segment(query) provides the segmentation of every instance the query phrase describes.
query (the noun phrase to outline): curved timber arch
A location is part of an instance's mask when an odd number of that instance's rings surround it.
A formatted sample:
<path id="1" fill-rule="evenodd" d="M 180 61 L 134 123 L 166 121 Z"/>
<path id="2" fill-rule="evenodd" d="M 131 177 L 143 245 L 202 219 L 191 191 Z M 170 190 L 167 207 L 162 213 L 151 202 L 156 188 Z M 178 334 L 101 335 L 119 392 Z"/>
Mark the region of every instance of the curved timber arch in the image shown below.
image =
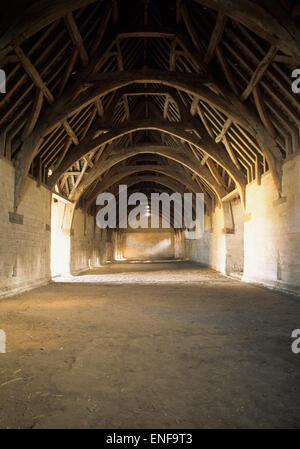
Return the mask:
<path id="1" fill-rule="evenodd" d="M 99 187 L 102 192 L 109 188 L 114 184 L 118 182 L 123 178 L 139 172 L 148 172 L 148 171 L 157 173 L 162 174 L 176 180 L 184 186 L 195 192 L 199 191 L 199 186 L 190 178 L 187 175 L 184 171 L 180 166 L 158 165 L 149 165 L 134 165 L 117 166 L 109 172 L 109 176 L 108 179 L 103 179 Z M 94 201 L 94 196 L 92 196 L 92 197 Z"/>
<path id="2" fill-rule="evenodd" d="M 207 154 L 226 170 L 234 180 L 244 202 L 245 180 L 244 176 L 237 168 L 226 153 L 209 137 L 201 139 L 183 130 L 178 130 L 178 123 L 143 121 L 129 124 L 125 126 L 106 133 L 95 139 L 79 145 L 76 150 L 69 155 L 59 168 L 49 179 L 49 183 L 52 189 L 60 177 L 78 160 L 100 146 L 113 141 L 123 136 L 139 130 L 156 130 L 176 137 L 192 145 Z M 110 153 L 109 159 L 103 163 L 101 159 L 94 166 L 89 173 L 88 177 L 82 181 L 77 190 L 72 197 L 72 199 L 78 199 L 83 191 L 92 183 L 97 176 L 104 172 L 102 168 L 107 165 L 108 161 L 117 160 L 117 161 L 124 160 L 124 152 L 120 148 Z M 172 153 L 168 153 L 170 158 L 187 166 L 186 161 L 190 161 L 189 168 L 193 165 L 198 168 L 197 174 L 201 176 L 199 172 L 205 172 L 205 169 L 195 157 L 191 157 L 178 146 Z M 164 156 L 164 146 L 156 146 L 145 144 L 139 152 L 129 154 L 133 155 L 141 152 L 148 153 L 155 152 Z M 216 183 L 212 175 L 209 175 L 211 187 Z"/>
<path id="3" fill-rule="evenodd" d="M 189 180 L 186 174 L 182 171 L 166 166 L 167 167 L 159 166 L 148 166 L 138 166 L 130 167 L 125 166 L 123 172 L 109 177 L 107 181 L 102 182 L 97 190 L 89 199 L 86 206 L 87 210 L 95 200 L 99 194 L 111 188 L 116 184 L 122 181 L 123 182 L 127 183 L 127 179 L 132 180 L 131 176 L 136 173 L 149 171 L 158 173 L 164 176 L 142 175 L 139 177 L 146 182 L 149 181 L 160 183 L 161 180 L 166 182 L 167 179 L 170 185 L 172 180 L 173 187 L 177 188 L 181 187 L 180 191 L 183 192 L 187 189 L 195 193 L 202 193 L 202 192 L 198 185 L 191 180 Z M 206 195 L 204 195 L 205 203 L 210 213 L 211 211 L 211 206 L 207 200 Z M 175 179 L 176 183 L 173 183 Z M 175 193 L 178 190 L 174 190 Z"/>
<path id="4" fill-rule="evenodd" d="M 256 117 L 251 113 L 247 109 L 236 96 L 223 87 L 221 89 L 225 97 L 216 94 L 204 84 L 209 80 L 197 74 L 152 70 L 144 71 L 126 71 L 101 74 L 93 74 L 88 82 L 92 85 L 89 89 L 74 100 L 70 102 L 70 95 L 63 96 L 55 105 L 49 107 L 41 117 L 37 126 L 30 136 L 25 139 L 15 162 L 16 168 L 16 205 L 18 205 L 22 196 L 22 189 L 33 158 L 37 153 L 44 135 L 62 124 L 64 120 L 94 102 L 99 98 L 116 90 L 135 83 L 159 83 L 189 94 L 212 105 L 234 122 L 239 124 L 247 130 L 257 140 L 269 163 L 276 187 L 280 190 L 279 170 L 275 161 L 281 161 L 281 154 L 274 139 L 267 132 Z"/>
<path id="5" fill-rule="evenodd" d="M 115 165 L 135 155 L 149 153 L 158 154 L 181 164 L 187 168 L 206 182 L 216 194 L 217 198 L 221 201 L 223 196 L 226 195 L 226 191 L 223 187 L 218 185 L 213 177 L 207 168 L 202 166 L 200 162 L 188 156 L 188 154 L 184 155 L 180 147 L 171 147 L 149 144 L 145 144 L 124 148 L 116 148 L 104 162 L 100 159 L 93 167 L 89 173 L 88 177 L 82 181 L 72 198 L 76 203 L 85 190 L 90 186 L 93 181 Z M 56 179 L 53 185 L 55 185 Z"/>
<path id="6" fill-rule="evenodd" d="M 294 56 L 300 63 L 300 32 L 295 28 L 294 24 L 290 19 L 283 25 L 268 11 L 259 4 L 257 4 L 249 0 L 193 0 L 196 2 L 206 7 L 214 9 L 223 14 L 225 14 L 232 18 L 233 20 L 242 24 L 265 39 L 271 44 L 281 49 L 282 51 Z M 287 14 L 280 4 L 276 4 L 276 9 L 279 9 L 283 18 Z"/>
<path id="7" fill-rule="evenodd" d="M 169 189 L 171 193 L 180 193 L 182 196 L 184 193 L 184 189 L 177 183 L 166 178 L 166 180 L 156 181 L 156 185 L 153 189 L 154 193 L 166 193 L 165 186 Z M 140 193 L 141 189 L 138 185 L 145 182 L 153 182 L 153 177 L 150 176 L 146 177 L 129 177 L 125 179 L 126 183 L 129 188 L 137 186 L 131 190 L 128 194 L 130 195 L 134 193 Z M 117 209 L 119 204 L 119 193 L 117 189 L 111 192 L 115 195 L 116 199 L 116 203 Z M 171 224 L 174 228 L 174 217 L 173 210 L 172 207 L 170 211 Z M 163 210 L 160 207 L 159 214 L 160 218 L 167 218 L 167 215 L 165 215 Z M 192 204 L 192 209 L 195 213 L 195 206 L 196 205 Z M 97 206 L 97 213 L 101 208 L 101 206 Z M 148 195 L 144 193 L 146 196 Z"/>
<path id="8" fill-rule="evenodd" d="M 224 2 L 224 0 L 193 0 L 194 2 L 215 10 L 230 17 L 235 21 L 244 25 L 262 37 L 288 54 L 292 55 L 299 60 L 300 58 L 300 49 L 299 40 L 295 34 L 291 20 L 283 25 L 278 22 L 272 14 L 264 9 L 263 7 L 248 0 L 232 0 Z M 27 9 L 25 18 L 21 20 L 17 18 L 16 23 L 2 36 L 0 50 L 0 56 L 5 55 L 10 49 L 13 44 L 20 43 L 54 21 L 73 11 L 78 8 L 81 8 L 95 2 L 97 0 L 56 0 L 54 9 L 52 0 L 43 0 L 36 3 Z"/>
<path id="9" fill-rule="evenodd" d="M 200 138 L 190 133 L 184 129 L 190 125 L 173 122 L 142 120 L 144 121 L 129 122 L 122 126 L 112 129 L 106 133 L 92 140 L 90 138 L 83 141 L 67 156 L 60 166 L 49 178 L 49 185 L 53 187 L 58 180 L 62 175 L 66 171 L 77 161 L 89 153 L 103 145 L 110 143 L 126 135 L 143 130 L 152 130 L 161 132 L 170 135 L 194 146 L 206 154 L 227 171 L 237 184 L 243 185 L 245 182 L 245 177 L 237 168 L 220 144 L 215 143 L 211 137 L 206 135 L 200 139 Z M 113 152 L 117 151 L 114 148 Z"/>

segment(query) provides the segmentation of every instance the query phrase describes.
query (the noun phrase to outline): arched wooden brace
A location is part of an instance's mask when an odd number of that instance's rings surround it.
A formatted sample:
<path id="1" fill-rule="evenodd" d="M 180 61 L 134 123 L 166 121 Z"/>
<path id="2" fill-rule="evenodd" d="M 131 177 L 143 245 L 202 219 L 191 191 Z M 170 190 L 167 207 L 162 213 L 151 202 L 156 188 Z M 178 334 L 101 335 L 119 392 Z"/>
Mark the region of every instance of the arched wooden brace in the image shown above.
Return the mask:
<path id="1" fill-rule="evenodd" d="M 300 48 L 298 34 L 291 20 L 285 22 L 283 26 L 279 21 L 261 6 L 248 0 L 226 0 L 193 0 L 193 1 L 209 8 L 214 9 L 230 17 L 235 21 L 240 23 L 247 27 L 260 36 L 286 53 L 295 56 L 299 62 L 300 54 Z M 19 17 L 14 21 L 14 25 L 1 36 L 0 57 L 12 50 L 14 45 L 19 44 L 24 40 L 36 33 L 44 27 L 64 16 L 71 11 L 84 7 L 97 0 L 56 0 L 53 8 L 53 0 L 39 1 L 28 7 L 25 16 Z M 276 5 L 277 8 L 282 6 Z"/>
<path id="2" fill-rule="evenodd" d="M 138 186 L 142 182 L 156 182 L 157 184 L 155 187 L 155 192 L 164 193 L 165 189 L 158 187 L 160 186 L 169 188 L 172 193 L 179 193 L 183 195 L 184 191 L 183 186 L 176 182 L 175 182 L 169 178 L 165 177 L 164 178 L 160 177 L 160 180 L 155 180 L 155 176 L 142 176 L 140 177 L 129 177 L 124 179 L 124 180 L 129 188 L 134 186 Z M 117 208 L 119 204 L 119 192 L 117 188 L 111 191 L 115 195 Z M 129 194 L 140 192 L 140 188 L 136 187 L 136 189 L 130 190 Z M 171 208 L 171 224 L 174 228 L 174 216 Z M 159 214 L 161 218 L 166 218 L 166 217 L 160 207 Z M 192 207 L 194 212 L 196 211 L 193 203 Z M 97 212 L 100 210 L 101 206 L 98 205 Z"/>
<path id="3" fill-rule="evenodd" d="M 223 14 L 228 16 L 235 21 L 242 24 L 263 38 L 268 42 L 288 54 L 294 56 L 297 61 L 300 62 L 300 32 L 290 18 L 286 19 L 286 13 L 278 1 L 273 7 L 280 10 L 280 14 L 285 22 L 283 26 L 279 21 L 258 3 L 248 0 L 193 0 L 197 3 L 209 8 L 214 9 Z"/>
<path id="4" fill-rule="evenodd" d="M 171 179 L 167 176 L 161 176 L 157 177 L 153 175 L 130 176 L 130 175 L 123 178 L 123 181 L 127 186 L 129 188 L 136 185 L 149 182 L 157 184 L 154 189 L 157 190 L 159 185 L 166 187 L 175 193 L 177 192 L 183 194 L 185 191 L 184 186 L 178 182 Z M 119 196 L 119 192 L 118 190 L 119 186 L 113 183 L 110 188 L 111 188 L 111 192 L 117 196 Z M 137 189 L 136 192 L 141 191 Z M 132 193 L 132 191 L 129 192 Z"/>
<path id="5" fill-rule="evenodd" d="M 165 177 L 171 178 L 177 181 L 188 190 L 195 193 L 202 193 L 197 183 L 190 179 L 184 171 L 171 166 L 166 166 L 148 165 L 140 166 L 132 166 L 116 167 L 116 173 L 109 172 L 109 176 L 107 180 L 99 184 L 97 189 L 88 200 L 86 204 L 87 210 L 96 200 L 98 194 L 103 192 L 107 190 L 112 186 L 120 182 L 129 176 L 136 173 L 149 171 L 161 174 Z M 211 205 L 206 197 L 206 205 L 210 213 L 211 211 Z M 153 179 L 159 181 L 160 177 L 155 177 L 154 175 Z"/>
<path id="6" fill-rule="evenodd" d="M 112 167 L 122 161 L 138 154 L 154 153 L 172 160 L 181 164 L 203 179 L 211 188 L 215 193 L 220 203 L 226 193 L 225 189 L 217 184 L 215 180 L 207 168 L 202 166 L 200 162 L 197 159 L 193 158 L 187 154 L 185 155 L 180 147 L 171 147 L 149 144 L 144 144 L 142 145 L 131 146 L 121 150 L 120 152 L 120 148 L 115 148 L 114 150 L 104 162 L 100 158 L 94 165 L 92 169 L 90 170 L 89 175 L 79 186 L 76 193 L 72 199 L 77 201 L 88 186 L 96 179 Z M 56 180 L 53 185 L 54 188 Z"/>
<path id="7" fill-rule="evenodd" d="M 181 72 L 161 72 L 160 79 L 156 78 L 159 71 L 150 70 L 146 72 L 149 77 L 147 82 L 141 79 L 141 71 L 125 72 L 118 72 L 111 73 L 112 77 L 116 73 L 115 78 L 117 83 L 119 81 L 123 83 L 114 90 L 131 85 L 134 82 L 139 84 L 144 82 L 153 83 L 159 83 L 182 91 L 211 104 L 223 113 L 234 122 L 238 123 L 250 132 L 252 136 L 259 141 L 266 158 L 282 160 L 282 156 L 277 144 L 273 137 L 268 133 L 255 114 L 229 89 L 225 85 L 219 86 L 217 82 L 211 80 L 209 76 L 202 76 L 198 74 L 184 73 L 189 76 L 182 79 Z M 106 74 L 95 73 L 90 76 L 90 81 L 93 85 L 91 92 L 94 88 L 98 92 L 98 83 L 101 82 L 101 89 L 107 79 Z M 216 90 L 223 93 L 219 96 L 207 86 L 214 85 Z M 88 99 L 91 91 L 86 91 L 86 97 Z M 129 82 L 130 78 L 135 78 L 133 82 Z M 113 81 L 111 76 L 110 82 Z M 167 77 L 163 74 L 167 73 Z M 126 75 L 130 73 L 129 77 Z"/>
<path id="8" fill-rule="evenodd" d="M 124 183 L 129 187 L 133 185 L 132 183 L 149 182 L 154 182 L 173 189 L 173 192 L 177 192 L 183 195 L 186 191 L 184 184 L 175 180 L 170 177 L 172 176 L 164 175 L 157 176 L 151 175 L 143 175 L 132 177 L 132 173 L 126 176 L 115 182 L 113 182 L 108 188 L 97 192 L 95 196 L 95 202 L 98 195 L 106 190 L 112 189 L 113 193 L 118 186 L 119 186 L 118 182 L 122 180 L 122 184 Z M 211 203 L 204 193 L 204 202 L 208 213 L 211 217 Z M 202 193 L 204 192 L 199 192 L 199 188 L 198 190 L 192 190 L 191 194 L 192 193 Z M 87 208 L 88 211 L 88 205 Z"/>
<path id="9" fill-rule="evenodd" d="M 114 110 L 124 95 L 131 96 L 159 96 L 163 95 L 164 96 L 168 95 L 173 101 L 173 102 L 177 104 L 178 110 L 182 119 L 183 119 L 181 111 L 182 100 L 178 101 L 178 93 L 176 96 L 176 90 L 172 88 L 166 86 L 162 86 L 158 87 L 157 86 L 147 87 L 139 86 L 127 86 L 122 88 L 117 91 L 114 97 L 109 106 L 105 112 L 106 119 L 110 121 L 113 115 Z"/>
<path id="10" fill-rule="evenodd" d="M 74 211 L 77 203 L 81 195 L 90 184 L 108 170 L 120 162 L 138 154 L 154 153 L 172 160 L 181 164 L 205 181 L 215 193 L 221 207 L 222 204 L 222 198 L 226 195 L 226 191 L 222 186 L 218 186 L 215 180 L 207 168 L 202 166 L 199 161 L 183 154 L 180 147 L 170 147 L 150 144 L 145 144 L 124 148 L 120 151 L 117 147 L 103 163 L 100 158 L 91 170 L 89 179 L 84 181 L 79 187 L 73 200 L 72 204 L 65 205 L 68 212 L 65 216 L 68 218 L 64 226 L 67 231 L 71 229 Z"/>
<path id="11" fill-rule="evenodd" d="M 170 183 L 170 179 L 166 179 L 168 180 L 164 180 L 158 181 L 157 187 L 156 185 L 155 189 L 155 193 L 159 192 L 160 193 L 164 193 L 166 190 L 162 187 L 166 187 L 169 188 L 172 193 L 179 193 L 182 195 L 184 194 L 184 190 L 182 186 L 178 186 L 177 183 L 171 182 Z M 130 187 L 136 186 L 136 188 L 130 191 L 130 195 L 133 193 L 140 192 L 140 188 L 138 187 L 139 183 L 143 182 L 148 179 L 149 181 L 153 182 L 150 176 L 139 180 L 136 178 L 126 178 L 126 182 L 129 188 Z M 111 192 L 115 194 L 117 200 L 116 203 L 118 208 L 119 202 L 119 195 L 118 191 L 113 191 Z M 194 214 L 195 212 L 195 205 L 193 202 L 192 207 Z M 160 209 L 160 216 L 163 217 L 162 211 Z M 101 209 L 98 205 L 97 212 Z M 173 219 L 173 213 L 170 218 Z M 158 186 L 161 185 L 161 187 Z"/>
<path id="12" fill-rule="evenodd" d="M 149 129 L 160 131 L 169 134 L 193 145 L 207 154 L 226 170 L 235 182 L 240 192 L 243 203 L 245 196 L 245 186 L 246 184 L 244 175 L 237 169 L 225 151 L 216 144 L 208 135 L 201 139 L 179 128 L 179 123 L 144 121 L 138 121 L 140 122 L 128 123 L 123 127 L 117 128 L 93 140 L 78 145 L 75 151 L 71 153 L 61 165 L 57 171 L 55 171 L 49 179 L 49 183 L 52 189 L 60 177 L 78 160 L 85 155 L 99 147 L 99 146 L 112 141 L 127 134 L 140 130 Z M 103 168 L 107 162 L 103 163 L 101 157 L 90 171 L 89 176 L 84 179 L 74 193 L 71 198 L 79 198 L 81 194 L 95 179 L 94 173 L 99 176 L 98 168 Z M 174 156 L 176 154 L 176 160 L 170 153 L 170 157 L 186 166 L 185 161 L 189 160 L 190 166 L 195 165 L 202 173 L 204 168 L 197 159 L 186 151 L 183 152 L 181 146 L 173 149 Z M 146 144 L 143 148 L 143 153 L 163 152 L 165 147 Z M 117 161 L 120 153 L 123 158 L 124 150 L 121 148 L 114 149 L 109 160 L 113 156 Z M 211 184 L 215 184 L 214 180 Z"/>
<path id="13" fill-rule="evenodd" d="M 51 0 L 40 0 L 31 5 L 26 5 L 27 7 L 24 12 L 24 8 L 18 8 L 13 10 L 14 16 L 13 26 L 8 29 L 1 37 L 0 50 L 0 57 L 12 50 L 15 45 L 18 45 L 36 33 L 40 30 L 56 20 L 64 16 L 73 10 L 84 7 L 98 0 L 56 0 L 55 3 Z"/>
<path id="14" fill-rule="evenodd" d="M 44 135 L 59 126 L 63 120 L 93 102 L 98 98 L 120 88 L 136 83 L 157 83 L 181 90 L 211 104 L 226 115 L 249 131 L 260 143 L 270 166 L 276 186 L 280 186 L 279 175 L 274 167 L 276 159 L 281 160 L 281 155 L 276 143 L 268 134 L 258 120 L 253 115 L 248 113 L 247 108 L 235 97 L 230 92 L 230 99 L 234 98 L 234 104 L 229 100 L 216 94 L 203 84 L 208 80 L 196 74 L 174 72 L 156 71 L 124 71 L 98 75 L 94 75 L 97 79 L 94 83 L 93 88 L 89 89 L 73 101 L 70 101 L 70 94 L 63 95 L 56 104 L 48 108 L 40 118 L 39 123 L 33 132 L 24 142 L 15 161 L 16 173 L 15 206 L 18 206 L 22 198 L 23 190 L 27 173 Z M 272 154 L 270 148 L 277 153 Z"/>
<path id="15" fill-rule="evenodd" d="M 121 181 L 129 187 L 136 185 L 142 182 L 155 182 L 160 185 L 170 188 L 174 192 L 178 192 L 184 194 L 185 190 L 181 183 L 179 183 L 165 176 L 160 176 L 159 178 L 152 176 L 146 175 L 148 176 L 142 175 L 144 176 L 135 177 L 129 176 L 125 178 Z M 227 210 L 224 206 L 225 203 L 222 202 L 222 210 L 224 222 L 224 229 L 228 229 L 228 219 L 227 214 L 228 216 Z M 207 195 L 204 195 L 204 201 L 206 206 L 208 210 L 211 210 L 211 205 L 208 201 Z M 118 197 L 118 192 L 117 188 L 111 191 L 114 194 Z M 210 212 L 210 229 L 212 226 L 212 216 Z M 195 213 L 196 211 L 194 202 L 192 206 Z M 162 193 L 165 191 L 161 189 L 160 192 Z M 97 212 L 100 208 L 98 206 Z M 136 191 L 140 191 L 138 188 Z"/>
<path id="16" fill-rule="evenodd" d="M 162 176 L 168 178 L 169 181 L 178 182 L 178 186 L 194 193 L 204 193 L 206 209 L 209 215 L 211 215 L 212 207 L 212 199 L 208 191 L 202 189 L 193 179 L 189 177 L 185 171 L 172 168 L 166 166 L 167 170 L 160 170 L 158 166 L 153 166 L 153 168 L 148 165 L 142 170 L 143 172 L 140 176 L 147 176 L 145 173 L 149 171 L 161 174 L 158 178 L 157 174 L 154 178 L 158 183 Z M 110 170 L 108 179 L 95 185 L 94 189 L 90 192 L 88 197 L 84 199 L 81 197 L 83 207 L 87 210 L 94 204 L 95 204 L 98 194 L 108 190 L 114 184 L 126 182 L 127 178 L 135 174 L 140 172 L 137 166 L 126 166 L 122 167 L 116 166 L 115 169 Z"/>
<path id="17" fill-rule="evenodd" d="M 222 209 L 223 219 L 224 225 L 223 230 L 224 228 L 224 233 L 230 233 L 234 232 L 233 218 L 232 214 L 232 210 L 230 202 L 226 202 L 222 201 L 221 205 Z M 161 177 L 157 178 L 153 176 L 148 176 L 143 175 L 139 177 L 132 177 L 132 174 L 127 177 L 122 179 L 122 183 L 126 184 L 129 187 L 136 183 L 145 182 L 149 181 L 164 185 L 168 187 L 169 185 L 163 183 Z M 212 210 L 211 204 L 208 200 L 207 195 L 204 194 L 204 201 L 210 216 L 210 227 L 212 227 L 212 215 L 210 211 Z M 173 186 L 179 190 L 172 190 L 175 192 L 177 191 L 184 194 L 184 190 L 180 191 L 179 188 L 182 189 L 182 185 L 179 183 L 177 187 Z M 115 183 L 113 179 L 112 180 L 111 186 L 115 185 L 119 181 L 118 179 Z M 102 188 L 98 193 L 103 192 Z M 118 191 L 114 192 L 118 196 Z M 197 189 L 193 192 L 197 193 Z M 170 180 L 167 177 L 169 184 Z M 120 177 L 124 175 L 121 174 Z M 194 211 L 194 204 L 193 209 Z"/>

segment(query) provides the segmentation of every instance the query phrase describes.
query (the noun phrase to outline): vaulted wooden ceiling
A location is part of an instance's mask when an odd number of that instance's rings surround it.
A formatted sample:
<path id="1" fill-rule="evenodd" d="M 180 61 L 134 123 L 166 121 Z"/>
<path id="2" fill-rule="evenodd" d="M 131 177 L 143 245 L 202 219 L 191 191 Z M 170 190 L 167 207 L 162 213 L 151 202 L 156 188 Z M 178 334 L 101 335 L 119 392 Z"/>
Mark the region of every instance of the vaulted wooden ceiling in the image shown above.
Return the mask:
<path id="1" fill-rule="evenodd" d="M 2 18 L 0 45 L 0 67 L 5 70 L 7 82 L 6 94 L 0 94 L 0 153 L 14 163 L 16 170 L 16 209 L 23 197 L 27 174 L 88 210 L 92 210 L 98 193 L 104 189 L 108 190 L 125 181 L 133 186 L 175 189 L 180 185 L 184 190 L 204 192 L 208 209 L 222 201 L 230 192 L 237 191 L 244 203 L 246 184 L 253 181 L 260 183 L 261 174 L 269 170 L 280 195 L 281 188 L 281 165 L 283 160 L 299 151 L 300 100 L 291 90 L 293 69 L 300 67 L 300 1 L 201 0 L 54 0 L 27 1 L 12 2 Z"/>

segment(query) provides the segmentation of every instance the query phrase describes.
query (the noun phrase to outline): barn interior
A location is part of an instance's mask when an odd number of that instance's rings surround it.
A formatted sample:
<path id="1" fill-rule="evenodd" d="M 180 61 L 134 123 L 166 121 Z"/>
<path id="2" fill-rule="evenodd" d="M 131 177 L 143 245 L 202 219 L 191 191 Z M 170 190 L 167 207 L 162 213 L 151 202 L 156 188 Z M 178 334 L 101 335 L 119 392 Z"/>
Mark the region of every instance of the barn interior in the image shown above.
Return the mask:
<path id="1" fill-rule="evenodd" d="M 0 348 L 0 427 L 42 428 L 49 427 L 156 428 L 300 427 L 300 358 L 291 349 L 293 331 L 300 328 L 299 296 L 300 290 L 300 2 L 292 0 L 59 0 L 11 0 L 0 14 L 0 325 L 5 341 Z M 151 228 L 152 211 L 146 208 L 148 228 L 121 227 L 102 228 L 96 223 L 101 207 L 97 200 L 102 193 L 114 194 L 116 207 L 124 202 L 118 189 L 126 184 L 128 195 L 140 193 L 150 202 L 151 194 L 203 194 L 203 228 L 200 238 L 188 238 L 186 226 L 177 227 L 173 208 L 169 227 L 164 226 L 164 212 L 158 212 L 159 227 Z"/>

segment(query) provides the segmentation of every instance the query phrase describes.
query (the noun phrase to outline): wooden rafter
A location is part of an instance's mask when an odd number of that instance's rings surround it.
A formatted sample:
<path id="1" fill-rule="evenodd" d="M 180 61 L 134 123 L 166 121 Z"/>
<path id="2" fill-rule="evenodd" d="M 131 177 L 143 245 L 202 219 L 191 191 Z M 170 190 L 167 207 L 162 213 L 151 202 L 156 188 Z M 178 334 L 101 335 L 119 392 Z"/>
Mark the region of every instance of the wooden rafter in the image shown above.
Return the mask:
<path id="1" fill-rule="evenodd" d="M 30 116 L 28 120 L 25 128 L 23 132 L 22 137 L 23 140 L 27 138 L 30 135 L 34 128 L 37 122 L 40 113 L 42 108 L 44 95 L 42 91 L 38 88 L 36 91 L 35 98 Z"/>
<path id="2" fill-rule="evenodd" d="M 182 147 L 182 151 L 192 155 L 198 164 L 208 170 L 216 185 L 232 189 L 239 183 L 242 197 L 246 172 L 248 181 L 255 179 L 260 182 L 262 171 L 269 169 L 280 192 L 280 166 L 282 155 L 295 153 L 299 146 L 299 102 L 291 92 L 289 71 L 297 59 L 297 32 L 286 12 L 282 21 L 278 19 L 281 9 L 273 13 L 269 7 L 270 2 L 259 3 L 246 0 L 240 2 L 213 0 L 176 1 L 178 28 L 175 23 L 175 15 L 170 14 L 168 27 L 163 29 L 156 5 L 149 1 L 137 10 L 133 26 L 127 24 L 122 16 L 124 5 L 113 0 L 101 0 L 85 9 L 90 2 L 82 0 L 57 0 L 51 13 L 50 0 L 44 0 L 44 11 L 37 6 L 27 24 L 22 24 L 24 32 L 21 38 L 15 30 L 9 49 L 0 45 L 0 60 L 9 66 L 7 96 L 0 99 L 1 153 L 12 159 L 16 167 L 16 206 L 20 203 L 27 171 L 44 183 L 52 182 L 51 172 L 63 170 L 67 161 L 93 138 L 92 151 L 74 162 L 67 177 L 63 176 L 63 190 L 74 196 L 97 162 L 116 148 L 132 147 L 134 142 L 153 141 Z M 158 122 L 164 117 L 167 129 L 132 129 L 108 142 L 104 139 L 112 130 L 145 117 Z M 217 59 L 231 90 L 214 80 Z M 28 39 L 33 21 L 35 30 L 45 28 L 36 38 Z M 195 180 L 209 189 L 204 179 L 193 173 Z M 214 157 L 214 151 L 225 157 L 222 163 Z M 269 21 L 264 30 L 258 28 L 266 17 Z M 139 68 L 143 61 L 156 69 Z M 180 131 L 176 134 L 172 128 L 176 121 Z M 293 15 L 298 18 L 297 9 L 293 8 Z M 226 27 L 226 16 L 231 19 Z M 158 67 L 166 71 L 158 73 Z"/>
<path id="3" fill-rule="evenodd" d="M 216 24 L 212 34 L 210 40 L 204 59 L 204 63 L 207 65 L 209 64 L 213 57 L 215 50 L 219 44 L 220 41 L 227 21 L 227 17 L 223 14 L 219 12 L 217 16 Z"/>
<path id="4" fill-rule="evenodd" d="M 65 121 L 64 119 L 63 124 L 63 125 L 67 133 L 70 137 L 75 145 L 78 145 L 79 143 L 79 141 L 74 131 L 66 119 Z"/>
<path id="5" fill-rule="evenodd" d="M 69 12 L 64 18 L 65 24 L 67 28 L 72 41 L 77 49 L 79 54 L 80 59 L 84 67 L 88 65 L 89 61 L 89 58 L 81 35 L 72 13 L 73 12 Z"/>
<path id="6" fill-rule="evenodd" d="M 48 101 L 50 103 L 54 103 L 54 98 L 52 94 L 48 88 L 38 72 L 30 60 L 19 46 L 15 46 L 14 50 L 25 70 L 32 80 L 35 85 L 42 91 L 45 97 Z"/>

